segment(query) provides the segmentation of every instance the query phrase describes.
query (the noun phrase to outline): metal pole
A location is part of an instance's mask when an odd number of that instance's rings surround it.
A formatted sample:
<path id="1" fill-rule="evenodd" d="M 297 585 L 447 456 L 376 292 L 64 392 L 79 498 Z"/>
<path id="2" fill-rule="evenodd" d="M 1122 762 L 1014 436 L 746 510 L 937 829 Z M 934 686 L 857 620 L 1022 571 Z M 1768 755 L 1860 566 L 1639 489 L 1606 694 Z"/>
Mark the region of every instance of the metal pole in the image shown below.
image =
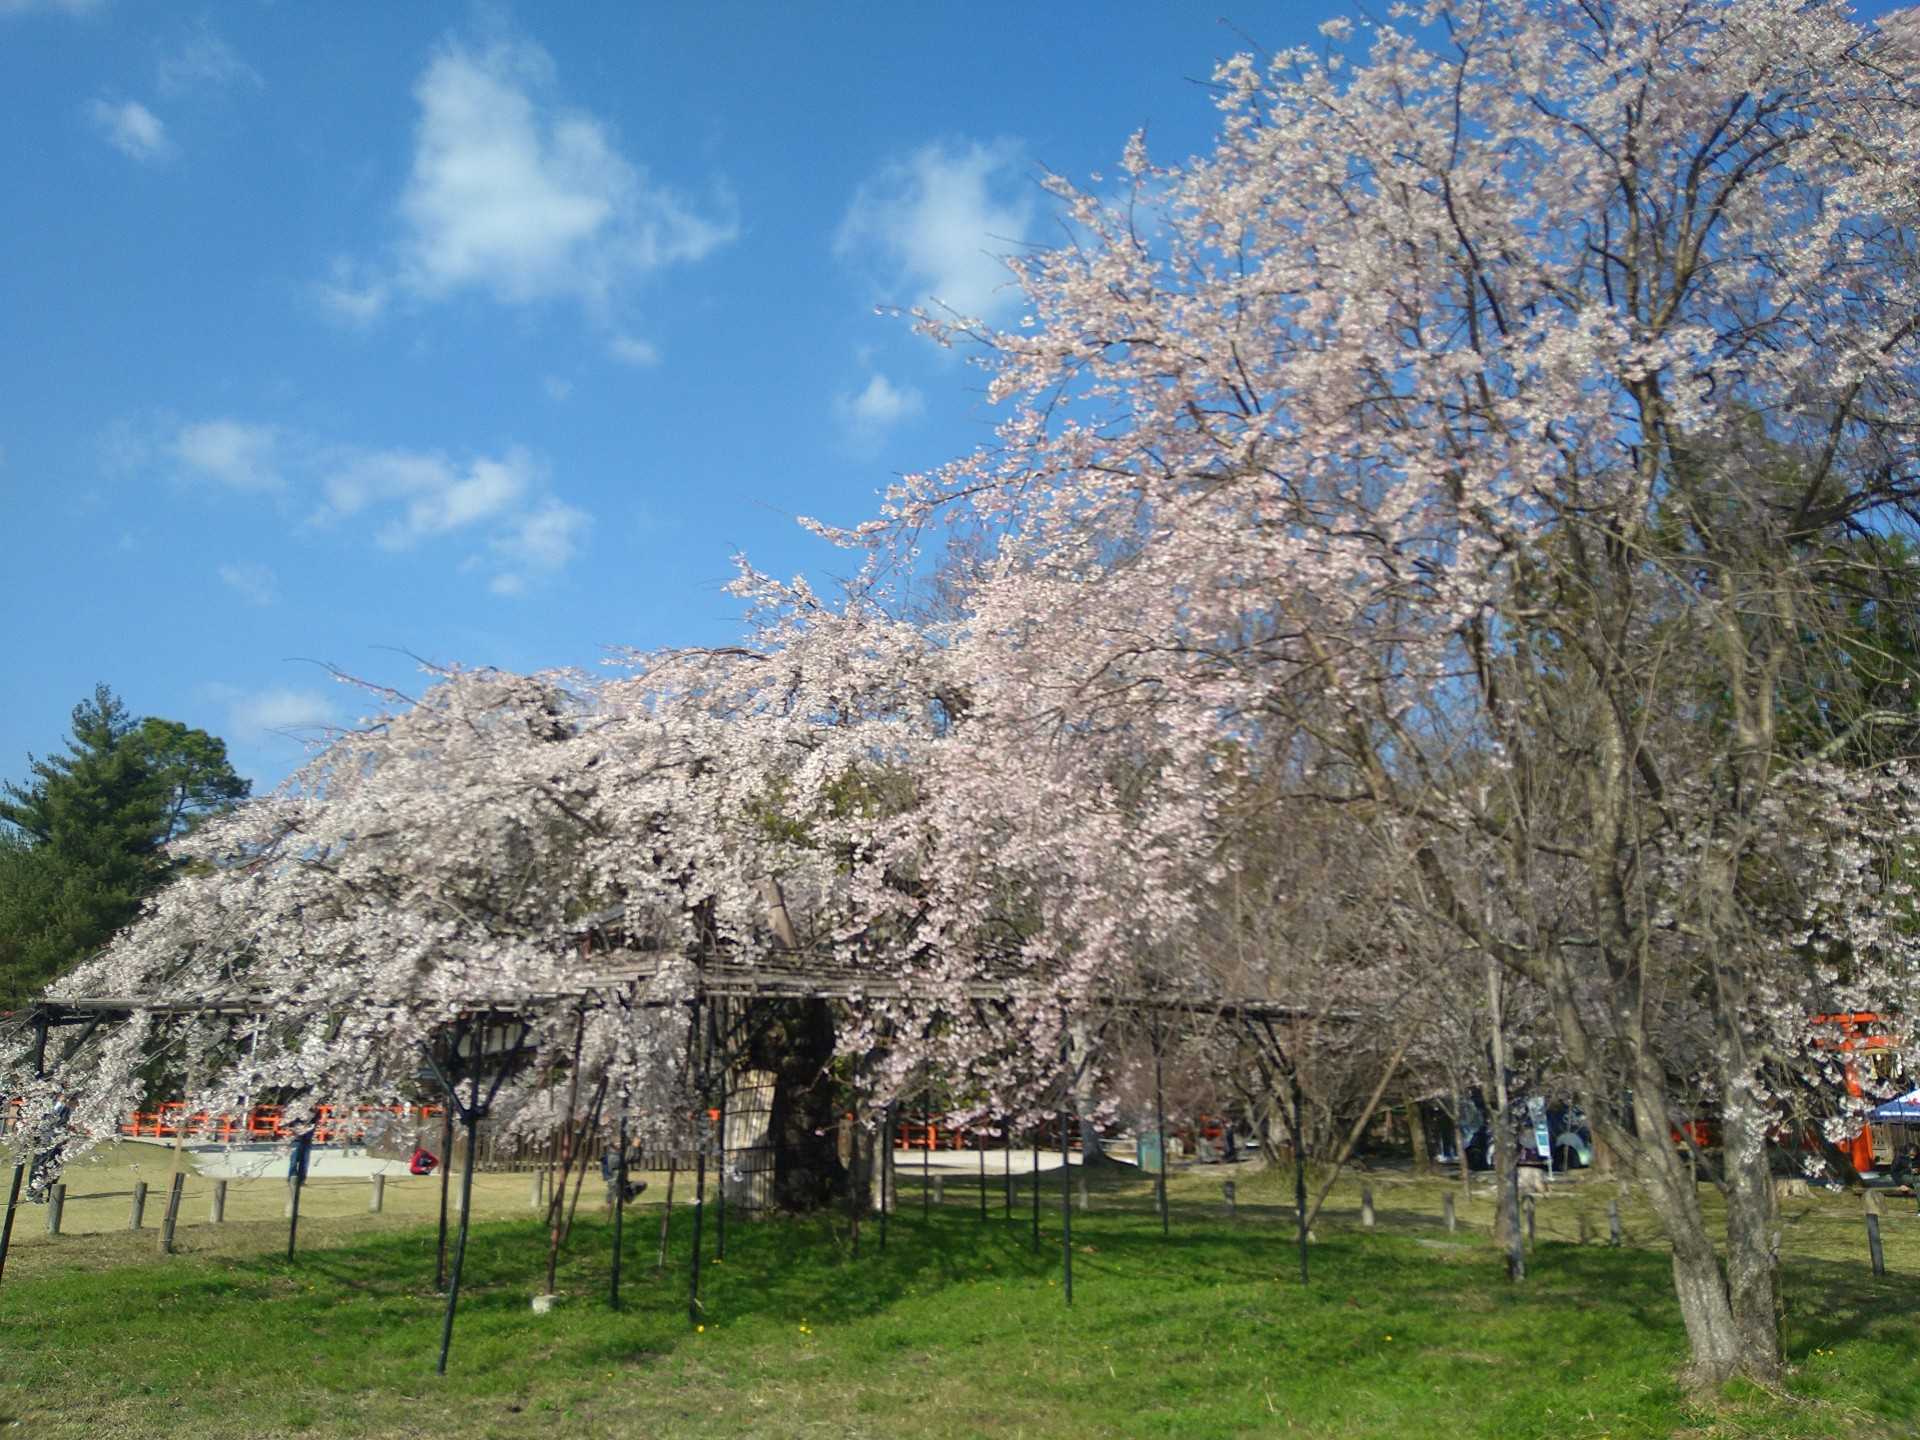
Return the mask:
<path id="1" fill-rule="evenodd" d="M 707 1055 L 702 1045 L 699 1070 L 696 1163 L 696 1194 L 694 1208 L 692 1259 L 690 1270 L 688 1315 L 690 1325 L 698 1326 L 701 1309 L 699 1294 L 701 1251 L 704 1210 L 704 1192 L 708 1143 L 706 1106 L 707 1092 Z M 700 1030 L 699 999 L 696 995 L 694 1027 L 696 1034 Z"/>
<path id="2" fill-rule="evenodd" d="M 923 1108 L 922 1165 L 923 1175 L 922 1198 L 923 1220 L 928 1216 L 930 1203 L 930 1158 L 933 1140 L 932 1118 L 930 1108 L 931 1101 L 930 1090 L 923 1091 Z"/>
<path id="3" fill-rule="evenodd" d="M 1170 1235 L 1170 1228 L 1167 1189 L 1167 1176 L 1170 1154 L 1165 1120 L 1162 1067 L 1162 1039 L 1156 1025 L 1154 1050 L 1155 1070 L 1155 1101 L 1159 1156 L 1158 1173 L 1156 1179 L 1157 1200 L 1164 1239 Z"/>
<path id="4" fill-rule="evenodd" d="M 857 1099 L 854 1109 L 849 1112 L 847 1177 L 848 1183 L 848 1214 L 850 1226 L 850 1245 L 853 1258 L 859 1258 L 861 1200 L 860 1196 L 859 1129 Z"/>
<path id="5" fill-rule="evenodd" d="M 447 1287 L 447 1242 L 449 1189 L 452 1158 L 455 1099 L 450 1088 L 446 1106 L 443 1111 L 443 1127 L 440 1163 L 441 1177 L 439 1207 L 436 1273 L 436 1290 L 444 1292 Z"/>
<path id="6" fill-rule="evenodd" d="M 0 1276 L 4 1275 L 5 1262 L 9 1251 L 18 1199 L 28 1162 L 23 1158 L 14 1168 L 5 1216 L 0 1221 Z M 34 1075 L 36 1079 L 43 1078 L 45 1073 L 44 1063 L 48 1024 L 44 1013 L 35 1017 Z"/>
<path id="7" fill-rule="evenodd" d="M 620 1308 L 620 1287 L 623 1241 L 623 1225 L 627 1186 L 627 1128 L 626 1105 L 624 1097 L 618 1127 L 618 1156 L 614 1171 L 614 1227 L 610 1290 L 610 1307 L 617 1312 Z"/>
<path id="8" fill-rule="evenodd" d="M 1072 1302 L 1072 1267 L 1070 1169 L 1068 1147 L 1068 1116 L 1064 1108 L 1060 1113 L 1060 1143 L 1062 1164 L 1061 1207 L 1063 1230 L 1063 1269 L 1065 1302 L 1069 1307 Z"/>
<path id="9" fill-rule="evenodd" d="M 1036 1122 L 1033 1132 L 1032 1141 L 1031 1197 L 1032 1203 L 1032 1247 L 1037 1251 L 1040 1246 L 1040 1181 L 1039 1177 L 1040 1139 L 1044 1126 Z"/>
<path id="10" fill-rule="evenodd" d="M 1297 1070 L 1288 1066 L 1292 1115 L 1292 1145 L 1295 1163 L 1295 1190 L 1298 1257 L 1302 1286 L 1309 1284 L 1309 1243 L 1306 1177 L 1303 1130 L 1303 1103 Z"/>
<path id="11" fill-rule="evenodd" d="M 1012 1128 L 1009 1122 L 1003 1135 L 1003 1167 L 1005 1219 L 1011 1220 L 1013 1201 L 1013 1185 L 1011 1173 L 1011 1160 Z"/>
<path id="12" fill-rule="evenodd" d="M 721 1053 L 719 1068 L 718 1105 L 719 1112 L 715 1137 L 716 1175 L 716 1260 L 724 1260 L 726 1244 L 726 1221 L 727 1213 L 725 1189 L 727 1177 L 727 1140 L 726 1136 L 728 1085 L 728 1070 L 724 1053 Z M 710 1052 L 719 1050 L 716 1022 L 717 1007 L 709 1006 L 709 1028 L 714 1037 Z"/>
<path id="13" fill-rule="evenodd" d="M 880 1249 L 885 1252 L 888 1236 L 888 1216 L 892 1195 L 892 1174 L 893 1154 L 897 1136 L 896 1105 L 890 1101 L 882 1113 L 885 1133 L 878 1157 L 880 1169 L 879 1198 Z"/>
<path id="14" fill-rule="evenodd" d="M 311 1132 L 295 1141 L 295 1154 L 287 1259 L 291 1262 L 294 1257 L 301 1196 L 306 1176 L 307 1161 L 310 1153 L 311 1136 Z"/>
<path id="15" fill-rule="evenodd" d="M 984 1144 L 977 1141 L 979 1186 L 979 1207 L 980 1217 L 984 1222 L 988 1213 L 986 1164 Z"/>
<path id="16" fill-rule="evenodd" d="M 474 1171 L 473 1158 L 476 1152 L 478 1115 L 475 1109 L 464 1116 L 467 1130 L 468 1162 L 463 1172 L 460 1220 L 452 1270 L 447 1290 L 447 1302 L 443 1324 L 443 1331 L 436 1374 L 445 1375 L 468 1239 L 471 1211 L 471 1190 Z M 475 1101 L 477 1106 L 478 1076 L 477 1065 L 473 1083 Z"/>

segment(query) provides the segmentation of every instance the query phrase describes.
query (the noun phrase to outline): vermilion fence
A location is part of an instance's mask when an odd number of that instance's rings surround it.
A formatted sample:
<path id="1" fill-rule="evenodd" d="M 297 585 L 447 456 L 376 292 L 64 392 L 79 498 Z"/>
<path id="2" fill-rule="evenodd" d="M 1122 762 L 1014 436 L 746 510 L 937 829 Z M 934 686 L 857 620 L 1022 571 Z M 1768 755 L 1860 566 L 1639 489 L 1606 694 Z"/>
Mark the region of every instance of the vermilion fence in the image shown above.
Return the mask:
<path id="1" fill-rule="evenodd" d="M 138 1138 L 196 1138 L 222 1143 L 281 1140 L 297 1132 L 287 1121 L 280 1106 L 258 1105 L 238 1116 L 197 1111 L 189 1114 L 183 1102 L 167 1102 L 151 1110 L 136 1111 L 118 1127 L 121 1135 Z M 339 1107 L 322 1105 L 315 1110 L 314 1143 L 352 1142 L 364 1139 L 376 1118 L 418 1123 L 442 1116 L 442 1107 L 409 1105 Z"/>

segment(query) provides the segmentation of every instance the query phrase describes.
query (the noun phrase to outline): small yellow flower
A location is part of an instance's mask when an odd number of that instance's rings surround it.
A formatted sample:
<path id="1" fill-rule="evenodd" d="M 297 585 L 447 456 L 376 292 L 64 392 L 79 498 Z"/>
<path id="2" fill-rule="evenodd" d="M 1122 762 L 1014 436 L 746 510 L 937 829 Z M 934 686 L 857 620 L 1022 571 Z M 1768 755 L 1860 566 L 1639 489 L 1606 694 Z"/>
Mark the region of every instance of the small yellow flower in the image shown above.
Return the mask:
<path id="1" fill-rule="evenodd" d="M 705 1328 L 703 1324 L 696 1324 L 696 1333 L 703 1333 Z"/>

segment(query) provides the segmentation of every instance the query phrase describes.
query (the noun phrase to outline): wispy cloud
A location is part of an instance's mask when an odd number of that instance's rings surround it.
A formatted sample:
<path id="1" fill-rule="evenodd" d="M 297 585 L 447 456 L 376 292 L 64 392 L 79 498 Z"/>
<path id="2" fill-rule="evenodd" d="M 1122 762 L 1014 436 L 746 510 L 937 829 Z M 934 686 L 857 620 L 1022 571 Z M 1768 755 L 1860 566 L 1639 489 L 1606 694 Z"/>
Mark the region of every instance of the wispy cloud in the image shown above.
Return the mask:
<path id="1" fill-rule="evenodd" d="M 924 397 L 912 386 L 898 386 L 876 370 L 861 391 L 836 397 L 834 411 L 848 439 L 858 451 L 869 452 L 878 447 L 886 432 L 901 422 L 919 415 L 924 411 Z"/>
<path id="2" fill-rule="evenodd" d="M 608 341 L 608 352 L 613 358 L 626 365 L 637 367 L 650 367 L 659 363 L 661 357 L 657 347 L 645 340 L 624 334 L 616 334 Z"/>
<path id="3" fill-rule="evenodd" d="M 329 279 L 317 283 L 314 288 L 322 308 L 335 319 L 355 328 L 366 328 L 386 311 L 392 288 L 388 282 L 344 255 L 332 261 Z"/>
<path id="4" fill-rule="evenodd" d="M 96 98 L 88 108 L 88 114 L 95 127 L 107 142 L 137 161 L 150 164 L 162 161 L 172 154 L 174 148 L 162 121 L 145 106 L 136 101 L 111 101 Z"/>
<path id="5" fill-rule="evenodd" d="M 258 561 L 220 564 L 216 572 L 221 581 L 249 603 L 261 607 L 272 605 L 278 598 L 277 578 L 272 568 Z"/>
<path id="6" fill-rule="evenodd" d="M 322 692 L 285 686 L 272 686 L 252 691 L 226 685 L 207 686 L 207 690 L 227 707 L 226 735 L 242 743 L 257 743 L 271 735 L 293 735 L 320 730 L 340 723 L 340 714 L 331 697 Z"/>
<path id="7" fill-rule="evenodd" d="M 203 20 L 192 35 L 179 45 L 162 53 L 156 65 L 156 84 L 161 95 L 172 98 L 238 89 L 264 89 L 264 81 L 261 74 Z"/>
<path id="8" fill-rule="evenodd" d="M 834 238 L 835 253 L 868 268 L 888 298 L 912 304 L 934 301 L 970 317 L 989 318 L 1019 302 L 1001 256 L 1029 237 L 1038 205 L 1017 142 L 1002 140 L 991 143 L 929 144 L 884 167 L 858 189 Z"/>
<path id="9" fill-rule="evenodd" d="M 285 485 L 278 464 L 279 437 L 275 427 L 223 418 L 183 425 L 175 435 L 170 448 L 173 457 L 193 475 L 208 478 L 237 491 L 278 491 Z"/>

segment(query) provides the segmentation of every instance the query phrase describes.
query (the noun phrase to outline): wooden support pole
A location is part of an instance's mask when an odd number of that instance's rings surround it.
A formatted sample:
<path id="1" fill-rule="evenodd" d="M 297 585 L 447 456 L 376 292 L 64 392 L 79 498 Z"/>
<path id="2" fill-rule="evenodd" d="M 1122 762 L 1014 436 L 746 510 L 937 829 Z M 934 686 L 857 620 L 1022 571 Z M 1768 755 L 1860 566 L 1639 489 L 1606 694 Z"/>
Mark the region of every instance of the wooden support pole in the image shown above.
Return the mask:
<path id="1" fill-rule="evenodd" d="M 371 1183 L 371 1188 L 368 1205 L 369 1213 L 377 1214 L 382 1212 L 384 1200 L 385 1173 L 376 1173 L 370 1177 Z"/>
<path id="2" fill-rule="evenodd" d="M 937 1206 L 944 1206 L 944 1176 L 935 1176 L 932 1181 L 932 1203 Z"/>
<path id="3" fill-rule="evenodd" d="M 148 1187 L 145 1181 L 136 1181 L 133 1187 L 131 1208 L 128 1229 L 136 1231 L 141 1229 Z"/>
<path id="4" fill-rule="evenodd" d="M 179 1211 L 183 1194 L 185 1174 L 176 1169 L 171 1176 L 168 1196 L 161 1233 L 160 1248 L 163 1254 L 173 1254 Z"/>
<path id="5" fill-rule="evenodd" d="M 1449 1190 L 1443 1196 L 1443 1212 L 1445 1227 L 1449 1233 L 1457 1232 L 1457 1220 L 1455 1198 Z"/>
<path id="6" fill-rule="evenodd" d="M 65 1183 L 56 1183 L 51 1194 L 47 1219 L 47 1230 L 49 1235 L 60 1235 L 63 1218 L 64 1205 L 67 1189 Z"/>
<path id="7" fill-rule="evenodd" d="M 210 1224 L 223 1224 L 229 1182 L 225 1179 L 219 1179 L 214 1182 L 210 1204 Z"/>
<path id="8" fill-rule="evenodd" d="M 1869 1212 L 1865 1217 L 1870 1262 L 1872 1271 L 1875 1276 L 1884 1276 L 1886 1271 L 1879 1225 L 1879 1215 Z"/>

